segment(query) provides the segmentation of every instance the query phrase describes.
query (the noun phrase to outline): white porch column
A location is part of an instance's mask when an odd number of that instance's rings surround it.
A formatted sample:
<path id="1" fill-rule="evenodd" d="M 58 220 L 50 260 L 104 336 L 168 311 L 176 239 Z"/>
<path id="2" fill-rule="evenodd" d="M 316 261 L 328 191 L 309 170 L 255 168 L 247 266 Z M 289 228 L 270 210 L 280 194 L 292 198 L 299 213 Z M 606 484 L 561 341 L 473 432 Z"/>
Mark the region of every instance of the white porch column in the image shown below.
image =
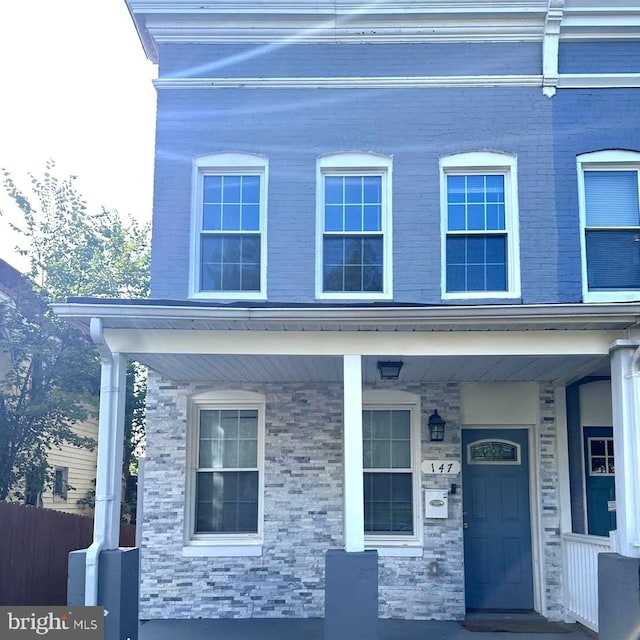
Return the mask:
<path id="1" fill-rule="evenodd" d="M 362 368 L 361 355 L 344 355 L 343 360 L 344 380 L 343 385 L 344 401 L 343 428 L 344 526 L 345 550 L 349 552 L 364 552 L 364 508 L 363 485 L 362 406 Z"/>
<path id="2" fill-rule="evenodd" d="M 617 528 L 616 535 L 618 553 L 628 557 L 640 557 L 640 373 L 638 369 L 640 352 L 640 342 L 626 340 L 617 340 L 611 348 L 612 403 L 613 423 L 613 431 L 615 446 L 615 479 Z"/>

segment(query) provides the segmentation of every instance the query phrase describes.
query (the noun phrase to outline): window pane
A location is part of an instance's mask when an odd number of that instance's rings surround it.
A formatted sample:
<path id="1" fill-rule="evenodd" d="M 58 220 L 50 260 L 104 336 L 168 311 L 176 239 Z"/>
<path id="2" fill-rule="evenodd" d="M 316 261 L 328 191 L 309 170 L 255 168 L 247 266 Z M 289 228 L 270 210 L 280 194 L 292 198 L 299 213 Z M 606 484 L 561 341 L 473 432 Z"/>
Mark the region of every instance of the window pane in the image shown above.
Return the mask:
<path id="1" fill-rule="evenodd" d="M 465 185 L 466 181 L 464 176 L 447 176 L 447 183 L 448 203 L 466 203 L 466 190 Z"/>
<path id="2" fill-rule="evenodd" d="M 503 204 L 491 204 L 487 205 L 486 218 L 486 226 L 487 230 L 505 230 L 505 210 Z"/>
<path id="3" fill-rule="evenodd" d="M 404 441 L 395 441 L 392 443 L 391 458 L 391 468 L 411 468 L 411 451 L 409 439 Z"/>
<path id="4" fill-rule="evenodd" d="M 242 230 L 249 231 L 255 231 L 259 230 L 259 203 L 254 205 L 243 205 L 241 215 L 242 216 L 241 225 Z"/>
<path id="5" fill-rule="evenodd" d="M 392 432 L 393 438 L 397 440 L 410 440 L 410 411 L 406 410 L 394 410 L 391 412 Z"/>
<path id="6" fill-rule="evenodd" d="M 344 231 L 344 210 L 343 205 L 327 205 L 325 208 L 325 231 Z"/>
<path id="7" fill-rule="evenodd" d="M 221 237 L 208 235 L 202 237 L 201 246 L 201 257 L 204 264 L 211 263 L 220 263 L 222 260 L 222 241 Z"/>
<path id="8" fill-rule="evenodd" d="M 605 455 L 605 440 L 591 440 L 591 455 Z"/>
<path id="9" fill-rule="evenodd" d="M 202 268 L 200 289 L 204 291 L 219 291 L 222 287 L 222 272 L 221 265 L 217 264 L 204 264 Z"/>
<path id="10" fill-rule="evenodd" d="M 257 466 L 257 411 L 219 410 L 204 410 L 200 412 L 199 453 L 199 468 L 222 468 L 253 467 Z"/>
<path id="11" fill-rule="evenodd" d="M 323 257 L 324 261 L 323 276 L 323 283 L 324 291 L 381 291 L 383 286 L 382 279 L 382 237 L 376 237 L 346 236 L 344 237 L 325 237 L 323 243 Z"/>
<path id="12" fill-rule="evenodd" d="M 343 197 L 343 178 L 336 176 L 325 176 L 325 204 L 341 204 L 344 202 Z"/>
<path id="13" fill-rule="evenodd" d="M 241 202 L 241 176 L 223 176 L 223 187 L 222 200 L 224 204 L 237 204 Z"/>
<path id="14" fill-rule="evenodd" d="M 640 289 L 640 230 L 622 230 L 618 231 L 596 230 L 587 230 L 586 237 L 587 275 L 589 290 L 596 291 L 635 289 Z"/>
<path id="15" fill-rule="evenodd" d="M 586 226 L 639 226 L 638 193 L 638 180 L 637 171 L 584 171 L 586 218 Z"/>
<path id="16" fill-rule="evenodd" d="M 489 203 L 504 203 L 504 175 L 485 175 L 486 195 L 486 201 Z"/>
<path id="17" fill-rule="evenodd" d="M 223 250 L 222 261 L 225 263 L 240 263 L 241 247 L 241 236 L 227 236 L 222 238 L 222 252 Z"/>
<path id="18" fill-rule="evenodd" d="M 381 231 L 381 205 L 375 204 L 373 205 L 364 205 L 364 222 L 363 229 L 366 231 Z"/>
<path id="19" fill-rule="evenodd" d="M 248 472 L 201 472 L 196 474 L 196 533 L 257 533 L 258 497 L 258 471 Z"/>
<path id="20" fill-rule="evenodd" d="M 364 473 L 364 493 L 365 531 L 371 533 L 392 533 L 400 535 L 409 535 L 413 533 L 412 480 L 412 475 L 408 473 Z"/>
<path id="21" fill-rule="evenodd" d="M 377 204 L 382 203 L 382 195 L 381 191 L 382 187 L 382 176 L 366 176 L 363 178 L 364 186 L 364 202 L 368 203 Z"/>
<path id="22" fill-rule="evenodd" d="M 458 230 L 466 230 L 466 207 L 463 205 L 449 204 L 448 209 L 448 229 L 453 231 Z"/>
<path id="23" fill-rule="evenodd" d="M 467 203 L 481 203 L 485 201 L 485 183 L 484 176 L 480 175 L 469 175 L 467 178 Z"/>
<path id="24" fill-rule="evenodd" d="M 221 229 L 222 221 L 221 222 L 222 212 L 222 207 L 218 204 L 203 204 L 203 217 L 202 226 L 203 230 L 217 230 Z"/>
<path id="25" fill-rule="evenodd" d="M 203 176 L 203 201 L 206 205 L 210 203 L 219 204 L 222 202 L 222 176 Z"/>
<path id="26" fill-rule="evenodd" d="M 363 177 L 345 177 L 344 182 L 344 200 L 346 204 L 361 204 L 363 200 Z"/>
<path id="27" fill-rule="evenodd" d="M 372 464 L 371 468 L 381 468 L 385 469 L 392 468 L 391 459 L 391 440 L 372 440 Z"/>
<path id="28" fill-rule="evenodd" d="M 240 230 L 240 205 L 234 204 L 233 205 L 225 204 L 222 211 L 222 230 Z"/>
<path id="29" fill-rule="evenodd" d="M 242 202 L 245 204 L 260 204 L 260 176 L 242 176 Z"/>
<path id="30" fill-rule="evenodd" d="M 507 289 L 506 235 L 474 235 L 472 236 L 451 236 L 447 238 L 447 291 L 503 291 Z"/>
<path id="31" fill-rule="evenodd" d="M 240 283 L 240 268 L 239 264 L 226 264 L 223 266 L 222 277 L 222 290 L 229 291 L 237 291 L 241 290 Z"/>
<path id="32" fill-rule="evenodd" d="M 345 231 L 361 231 L 363 228 L 363 214 L 362 205 L 358 204 L 359 205 L 345 205 Z"/>

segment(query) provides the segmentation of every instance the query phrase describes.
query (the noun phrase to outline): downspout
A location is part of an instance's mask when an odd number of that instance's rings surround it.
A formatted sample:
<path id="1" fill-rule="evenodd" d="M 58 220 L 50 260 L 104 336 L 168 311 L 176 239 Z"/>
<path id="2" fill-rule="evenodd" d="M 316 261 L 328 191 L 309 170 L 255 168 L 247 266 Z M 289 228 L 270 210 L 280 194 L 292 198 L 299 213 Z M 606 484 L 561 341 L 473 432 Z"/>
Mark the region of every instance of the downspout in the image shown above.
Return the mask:
<path id="1" fill-rule="evenodd" d="M 101 358 L 101 382 L 99 412 L 98 459 L 94 516 L 94 534 L 93 541 L 86 553 L 85 592 L 85 606 L 96 606 L 98 602 L 99 558 L 101 551 L 109 546 L 109 514 L 114 498 L 112 491 L 113 484 L 111 459 L 117 453 L 113 451 L 114 439 L 111 432 L 115 427 L 118 387 L 114 374 L 114 358 L 104 338 L 102 322 L 100 318 L 91 318 L 90 334 Z"/>

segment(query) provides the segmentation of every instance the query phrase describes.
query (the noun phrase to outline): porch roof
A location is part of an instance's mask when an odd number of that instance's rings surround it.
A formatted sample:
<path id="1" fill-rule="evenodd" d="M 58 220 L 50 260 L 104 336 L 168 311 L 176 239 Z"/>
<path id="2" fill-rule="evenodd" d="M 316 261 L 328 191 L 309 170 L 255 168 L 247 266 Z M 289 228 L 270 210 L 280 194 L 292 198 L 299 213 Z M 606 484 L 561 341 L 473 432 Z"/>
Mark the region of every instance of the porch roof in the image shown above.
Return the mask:
<path id="1" fill-rule="evenodd" d="M 339 381 L 342 377 L 342 355 L 355 352 L 363 356 L 363 382 L 374 383 L 378 376 L 376 366 L 378 359 L 400 359 L 405 363 L 399 380 L 406 382 L 483 381 L 571 381 L 587 375 L 609 375 L 609 346 L 614 340 L 632 338 L 640 316 L 640 303 L 608 304 L 438 306 L 402 304 L 259 304 L 153 300 L 114 300 L 81 298 L 53 306 L 54 312 L 89 333 L 92 320 L 97 318 L 101 333 L 112 351 L 124 353 L 175 381 L 217 382 L 308 382 Z"/>
<path id="2" fill-rule="evenodd" d="M 69 298 L 68 303 L 53 304 L 53 312 L 88 332 L 91 318 L 100 318 L 105 329 L 156 329 L 244 331 L 471 331 L 623 330 L 636 328 L 640 319 L 640 302 L 610 303 L 456 305 L 424 305 L 393 303 L 341 304 L 309 303 L 258 303 L 136 299 Z"/>

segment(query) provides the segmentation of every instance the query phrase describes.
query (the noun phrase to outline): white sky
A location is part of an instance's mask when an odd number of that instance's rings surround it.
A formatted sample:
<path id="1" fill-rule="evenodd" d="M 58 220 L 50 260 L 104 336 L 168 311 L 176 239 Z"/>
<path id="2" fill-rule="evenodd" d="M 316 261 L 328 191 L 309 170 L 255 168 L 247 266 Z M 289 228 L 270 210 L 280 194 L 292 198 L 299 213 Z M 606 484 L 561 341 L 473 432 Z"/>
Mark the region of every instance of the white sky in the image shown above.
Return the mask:
<path id="1" fill-rule="evenodd" d="M 3 88 L 0 100 L 0 167 L 8 169 L 19 183 L 27 183 L 27 171 L 41 176 L 47 159 L 55 159 L 59 176 L 78 175 L 77 188 L 91 205 L 133 214 L 143 222 L 151 218 L 154 127 L 155 123 L 155 91 L 150 80 L 156 75 L 156 68 L 146 58 L 124 0 L 0 0 L 0 76 Z M 26 269 L 26 262 L 14 252 L 16 240 L 8 228 L 7 219 L 19 220 L 0 187 L 0 257 L 18 268 Z"/>

